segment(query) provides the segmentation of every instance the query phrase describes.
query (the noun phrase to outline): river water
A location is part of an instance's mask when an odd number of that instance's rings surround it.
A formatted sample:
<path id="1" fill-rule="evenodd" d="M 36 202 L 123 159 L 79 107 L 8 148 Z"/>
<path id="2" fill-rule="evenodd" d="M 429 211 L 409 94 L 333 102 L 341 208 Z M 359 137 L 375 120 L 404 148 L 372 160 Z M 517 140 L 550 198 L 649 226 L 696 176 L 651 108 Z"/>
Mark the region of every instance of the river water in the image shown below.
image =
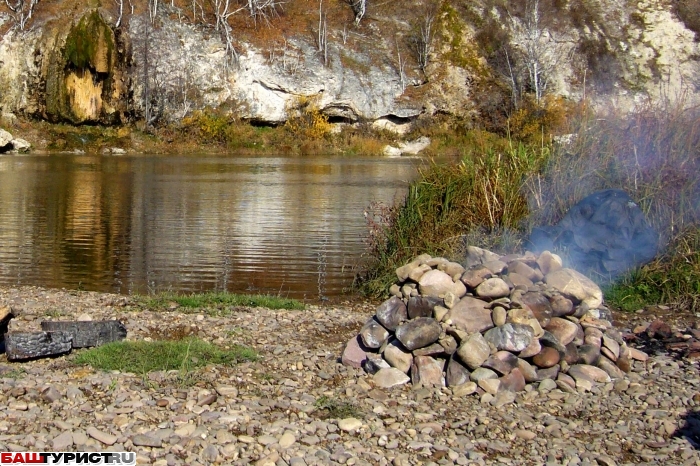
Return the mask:
<path id="1" fill-rule="evenodd" d="M 367 231 L 363 212 L 373 200 L 388 203 L 405 194 L 408 182 L 415 176 L 419 161 L 408 159 L 321 157 L 124 156 L 72 155 L 40 156 L 0 156 L 0 285 L 38 285 L 46 287 L 108 291 L 126 294 L 166 291 L 189 292 L 209 290 L 272 294 L 312 300 L 338 297 L 350 286 L 364 250 L 363 240 Z"/>

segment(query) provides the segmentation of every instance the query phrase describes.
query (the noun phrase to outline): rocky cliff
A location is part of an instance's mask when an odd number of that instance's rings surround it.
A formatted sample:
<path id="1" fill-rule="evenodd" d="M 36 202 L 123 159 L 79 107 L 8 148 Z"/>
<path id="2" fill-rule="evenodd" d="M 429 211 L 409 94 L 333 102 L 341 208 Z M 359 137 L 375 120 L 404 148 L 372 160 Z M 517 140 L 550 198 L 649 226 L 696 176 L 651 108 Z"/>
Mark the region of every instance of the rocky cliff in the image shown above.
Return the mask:
<path id="1" fill-rule="evenodd" d="M 292 18 L 292 11 L 280 14 L 238 36 L 234 28 L 228 37 L 211 25 L 212 18 L 196 22 L 175 6 L 162 5 L 153 21 L 145 12 L 125 12 L 118 28 L 115 6 L 73 1 L 70 8 L 42 12 L 42 3 L 23 31 L 5 11 L 0 16 L 0 110 L 59 122 L 113 124 L 140 118 L 178 120 L 196 108 L 225 106 L 245 119 L 271 124 L 283 123 L 298 107 L 310 101 L 334 122 L 372 121 L 394 129 L 420 116 L 440 113 L 469 118 L 515 105 L 526 95 L 556 94 L 575 100 L 585 97 L 609 105 L 632 106 L 646 98 L 679 97 L 694 100 L 700 87 L 700 48 L 697 37 L 667 1 L 645 0 L 633 5 L 620 0 L 529 1 L 518 7 L 494 0 L 475 2 L 443 2 L 429 11 L 425 2 L 411 2 L 416 8 L 388 11 L 369 3 L 367 16 L 356 24 L 337 14 L 327 27 L 315 4 L 304 17 Z M 285 25 L 296 21 L 308 26 L 294 29 Z M 491 93 L 503 94 L 499 101 Z M 337 10 L 347 6 L 338 1 Z"/>

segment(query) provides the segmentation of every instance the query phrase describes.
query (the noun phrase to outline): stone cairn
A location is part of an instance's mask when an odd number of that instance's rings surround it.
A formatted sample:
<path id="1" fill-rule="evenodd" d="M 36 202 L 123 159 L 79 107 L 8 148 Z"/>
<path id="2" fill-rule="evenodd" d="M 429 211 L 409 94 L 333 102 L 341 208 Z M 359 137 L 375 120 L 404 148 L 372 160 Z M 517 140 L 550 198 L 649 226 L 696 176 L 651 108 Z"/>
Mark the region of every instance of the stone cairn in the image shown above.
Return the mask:
<path id="1" fill-rule="evenodd" d="M 343 364 L 366 369 L 378 387 L 387 388 L 412 382 L 416 386 L 451 386 L 454 393 L 514 393 L 525 389 L 527 384 L 537 382 L 567 390 L 590 391 L 595 384 L 622 377 L 630 370 L 631 360 L 645 361 L 648 355 L 627 345 L 618 330 L 613 327 L 611 313 L 603 304 L 603 293 L 594 282 L 573 269 L 563 268 L 561 257 L 546 251 L 537 256 L 531 253 L 501 256 L 481 248 L 469 247 L 465 266 L 442 258 L 422 255 L 396 270 L 398 282 L 390 287 L 391 297 L 376 308 L 376 313 L 346 345 L 342 358 Z"/>

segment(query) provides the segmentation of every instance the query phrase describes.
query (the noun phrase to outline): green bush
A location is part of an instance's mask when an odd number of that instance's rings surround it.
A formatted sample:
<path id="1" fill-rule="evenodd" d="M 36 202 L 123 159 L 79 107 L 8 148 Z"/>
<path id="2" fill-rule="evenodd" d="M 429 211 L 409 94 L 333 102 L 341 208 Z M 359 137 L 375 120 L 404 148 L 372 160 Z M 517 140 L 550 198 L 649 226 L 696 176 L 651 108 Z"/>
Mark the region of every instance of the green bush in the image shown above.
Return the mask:
<path id="1" fill-rule="evenodd" d="M 528 215 L 527 200 L 521 187 L 531 173 L 540 171 L 547 162 L 550 152 L 548 147 L 537 147 L 514 143 L 501 150 L 490 145 L 466 156 L 457 164 L 433 164 L 420 171 L 418 179 L 411 184 L 403 204 L 396 206 L 373 205 L 369 219 L 370 233 L 368 238 L 370 261 L 364 274 L 358 279 L 363 291 L 374 296 L 383 295 L 395 278 L 394 269 L 419 254 L 450 255 L 457 254 L 462 246 L 465 233 L 482 231 L 488 234 L 523 228 L 522 224 Z"/>

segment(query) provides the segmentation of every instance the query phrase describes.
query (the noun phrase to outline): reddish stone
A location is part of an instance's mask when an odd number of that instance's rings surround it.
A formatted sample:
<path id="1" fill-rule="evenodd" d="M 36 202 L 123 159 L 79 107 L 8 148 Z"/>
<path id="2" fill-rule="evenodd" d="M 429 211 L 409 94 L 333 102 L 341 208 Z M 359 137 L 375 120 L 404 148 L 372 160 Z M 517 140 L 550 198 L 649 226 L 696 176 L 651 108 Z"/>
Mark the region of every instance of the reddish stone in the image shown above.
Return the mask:
<path id="1" fill-rule="evenodd" d="M 526 381 L 522 373 L 519 368 L 515 368 L 509 373 L 500 378 L 499 391 L 506 390 L 514 392 L 518 392 L 524 390 L 526 383 Z"/>
<path id="2" fill-rule="evenodd" d="M 548 299 L 540 293 L 536 292 L 527 292 L 522 295 L 521 302 L 529 308 L 533 313 L 535 317 L 543 328 L 549 324 L 553 314 L 551 305 Z"/>
<path id="3" fill-rule="evenodd" d="M 646 332 L 649 337 L 653 337 L 661 339 L 671 338 L 673 332 L 670 326 L 661 320 L 657 319 L 648 326 Z"/>
<path id="4" fill-rule="evenodd" d="M 543 369 L 552 367 L 560 362 L 560 357 L 559 352 L 555 349 L 551 347 L 543 347 L 539 354 L 535 355 L 533 358 L 533 363 L 538 367 Z"/>
<path id="5" fill-rule="evenodd" d="M 616 364 L 624 373 L 629 373 L 631 369 L 631 362 L 629 358 L 625 357 L 619 357 L 617 361 L 616 360 Z"/>
<path id="6" fill-rule="evenodd" d="M 481 366 L 491 369 L 501 374 L 507 374 L 517 367 L 518 363 L 518 357 L 507 351 L 500 351 L 489 357 Z"/>
<path id="7" fill-rule="evenodd" d="M 425 387 L 430 386 L 445 386 L 445 381 L 443 376 L 444 360 L 438 360 L 428 356 L 418 356 L 413 358 L 413 363 L 411 369 L 411 379 L 414 386 L 421 386 Z"/>
<path id="8" fill-rule="evenodd" d="M 367 353 L 362 348 L 359 339 L 359 334 L 349 340 L 343 353 L 341 360 L 344 365 L 357 368 L 361 368 L 363 364 L 367 359 Z"/>

